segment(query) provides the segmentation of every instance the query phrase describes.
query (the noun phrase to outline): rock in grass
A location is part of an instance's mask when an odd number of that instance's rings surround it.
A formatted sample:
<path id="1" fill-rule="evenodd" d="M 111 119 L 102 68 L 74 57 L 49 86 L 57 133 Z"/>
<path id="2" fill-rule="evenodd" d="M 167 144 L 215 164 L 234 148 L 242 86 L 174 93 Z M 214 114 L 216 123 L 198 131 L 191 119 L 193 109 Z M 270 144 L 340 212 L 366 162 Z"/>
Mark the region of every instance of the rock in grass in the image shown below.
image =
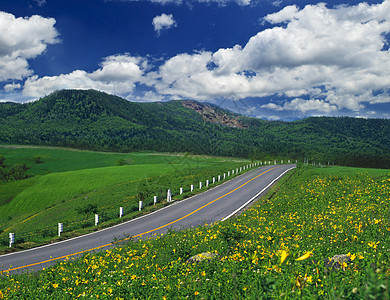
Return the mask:
<path id="1" fill-rule="evenodd" d="M 197 263 L 203 261 L 209 261 L 215 259 L 218 255 L 217 253 L 205 252 L 198 254 L 191 257 L 187 260 L 187 263 Z"/>
<path id="2" fill-rule="evenodd" d="M 344 264 L 345 263 L 347 264 L 351 262 L 351 258 L 347 255 L 345 254 L 341 254 L 339 255 L 335 255 L 330 259 L 325 259 L 325 267 L 331 269 L 337 269 L 341 268 Z"/>

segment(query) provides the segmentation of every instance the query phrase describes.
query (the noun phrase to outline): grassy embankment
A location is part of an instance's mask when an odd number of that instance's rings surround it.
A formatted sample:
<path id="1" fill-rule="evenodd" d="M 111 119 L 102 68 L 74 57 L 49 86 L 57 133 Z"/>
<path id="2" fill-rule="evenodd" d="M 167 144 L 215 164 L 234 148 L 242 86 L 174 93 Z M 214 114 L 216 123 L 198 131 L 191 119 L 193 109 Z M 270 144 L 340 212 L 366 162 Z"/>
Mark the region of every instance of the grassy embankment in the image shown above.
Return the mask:
<path id="1" fill-rule="evenodd" d="M 243 165 L 247 160 L 238 160 L 200 156 L 160 155 L 156 153 L 137 153 L 121 154 L 34 148 L 29 147 L 13 149 L 0 148 L 0 155 L 5 155 L 7 164 L 24 163 L 32 167 L 29 171 L 34 177 L 22 180 L 0 184 L 0 251 L 8 251 L 8 233 L 15 232 L 15 249 L 24 249 L 57 239 L 57 223 L 61 221 L 64 225 L 63 238 L 74 236 L 104 227 L 119 222 L 119 206 L 125 207 L 123 221 L 164 205 L 167 189 L 171 188 L 174 199 L 181 199 L 199 191 L 198 183 Z M 99 213 L 100 225 L 94 228 L 94 213 Z M 158 196 L 159 204 L 154 207 L 151 206 L 154 194 Z M 140 200 L 144 201 L 145 210 L 138 212 L 138 204 Z M 33 156 L 40 156 L 42 163 L 35 163 Z M 184 187 L 184 195 L 178 195 L 180 187 Z M 127 165 L 117 166 L 119 159 Z M 194 192 L 190 192 L 191 183 L 195 187 Z"/>
<path id="2" fill-rule="evenodd" d="M 342 299 L 389 299 L 390 224 L 389 215 L 390 174 L 388 170 L 357 169 L 336 167 L 328 168 L 307 168 L 297 169 L 290 180 L 282 179 L 276 194 L 272 191 L 255 205 L 236 218 L 210 226 L 170 233 L 150 240 L 129 243 L 119 248 L 95 254 L 88 254 L 78 260 L 60 263 L 51 268 L 35 274 L 5 277 L 0 282 L 0 289 L 5 297 L 11 299 L 37 298 L 42 299 L 71 299 L 83 296 L 104 299 L 260 299 Z M 219 253 L 217 258 L 196 263 L 187 263 L 188 257 L 203 252 Z M 330 258 L 345 253 L 344 260 L 329 262 Z"/>

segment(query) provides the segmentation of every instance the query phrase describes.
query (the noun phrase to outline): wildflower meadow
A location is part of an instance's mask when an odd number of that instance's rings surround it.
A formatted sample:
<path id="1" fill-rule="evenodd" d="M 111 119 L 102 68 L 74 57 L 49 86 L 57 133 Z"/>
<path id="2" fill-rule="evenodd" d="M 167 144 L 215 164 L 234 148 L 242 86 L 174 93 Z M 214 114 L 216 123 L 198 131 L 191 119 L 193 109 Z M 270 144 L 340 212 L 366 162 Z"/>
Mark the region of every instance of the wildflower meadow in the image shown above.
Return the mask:
<path id="1" fill-rule="evenodd" d="M 77 298 L 100 299 L 349 299 L 389 299 L 390 259 L 390 174 L 388 170 L 380 170 L 334 167 L 325 168 L 300 167 L 286 175 L 270 192 L 237 217 L 214 224 L 206 224 L 201 227 L 171 232 L 145 240 L 131 241 L 104 252 L 87 254 L 79 259 L 61 262 L 41 272 L 10 276 L 5 273 L 0 277 L 0 299 L 73 299 Z M 189 259 L 197 254 L 205 259 Z"/>

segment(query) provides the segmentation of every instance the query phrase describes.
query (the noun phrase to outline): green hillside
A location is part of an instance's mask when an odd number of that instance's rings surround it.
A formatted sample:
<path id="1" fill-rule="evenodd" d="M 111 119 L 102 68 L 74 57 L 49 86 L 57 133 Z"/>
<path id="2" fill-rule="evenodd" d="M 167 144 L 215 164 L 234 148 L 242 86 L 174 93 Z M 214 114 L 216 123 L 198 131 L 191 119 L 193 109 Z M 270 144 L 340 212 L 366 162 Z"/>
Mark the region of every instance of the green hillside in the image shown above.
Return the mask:
<path id="1" fill-rule="evenodd" d="M 60 149 L 48 149 L 32 147 L 0 147 L 0 154 L 5 157 L 4 164 L 25 163 L 32 167 L 28 170 L 30 178 L 12 181 L 0 181 L 0 251 L 6 251 L 9 232 L 16 232 L 18 249 L 24 249 L 57 239 L 56 234 L 57 223 L 62 222 L 67 230 L 62 237 L 70 237 L 94 230 L 93 223 L 94 213 L 100 214 L 101 228 L 120 221 L 118 217 L 118 208 L 123 206 L 125 214 L 123 219 L 131 219 L 139 215 L 138 202 L 143 201 L 145 205 L 145 212 L 164 206 L 167 190 L 171 188 L 173 198 L 179 200 L 192 195 L 200 190 L 190 191 L 190 184 L 194 185 L 247 163 L 247 160 L 187 155 L 171 155 L 160 153 L 109 153 Z M 40 164 L 34 163 L 32 156 L 41 156 Z M 158 205 L 153 206 L 153 196 L 158 196 Z M 179 195 L 179 187 L 183 187 L 184 193 Z M 124 162 L 123 166 L 117 163 Z"/>
<path id="2" fill-rule="evenodd" d="M 389 170 L 381 170 L 335 167 L 324 168 L 301 167 L 293 171 L 279 182 L 277 187 L 238 217 L 211 225 L 179 231 L 173 231 L 153 239 L 129 243 L 103 252 L 87 254 L 80 259 L 61 262 L 41 272 L 21 275 L 4 276 L 0 282 L 0 289 L 6 299 L 71 299 L 81 297 L 105 299 L 313 299 L 388 299 L 390 283 L 390 241 L 388 237 L 390 226 L 389 216 L 390 212 L 389 199 L 390 187 Z M 197 254 L 197 259 L 189 259 Z"/>
<path id="3" fill-rule="evenodd" d="M 33 103 L 22 104 L 0 103 L 0 143 L 7 144 L 61 146 L 103 151 L 126 152 L 148 150 L 243 157 L 265 159 L 272 157 L 313 160 L 353 166 L 390 168 L 390 120 L 374 119 L 315 117 L 292 122 L 273 122 L 241 116 L 213 106 L 190 101 L 173 101 L 161 103 L 138 103 L 127 101 L 121 98 L 96 91 L 63 90 L 54 93 Z"/>

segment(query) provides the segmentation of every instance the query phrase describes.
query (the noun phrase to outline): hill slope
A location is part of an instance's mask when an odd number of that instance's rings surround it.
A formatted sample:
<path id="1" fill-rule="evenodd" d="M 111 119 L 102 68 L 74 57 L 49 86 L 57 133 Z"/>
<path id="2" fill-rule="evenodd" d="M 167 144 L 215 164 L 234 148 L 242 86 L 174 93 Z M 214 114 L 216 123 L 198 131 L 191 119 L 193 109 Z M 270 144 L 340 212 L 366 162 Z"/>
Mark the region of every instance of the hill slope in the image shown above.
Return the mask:
<path id="1" fill-rule="evenodd" d="M 85 91 L 73 90 L 61 90 L 32 103 L 24 104 L 0 103 L 0 143 L 13 144 L 30 144 L 75 147 L 85 149 L 123 152 L 149 150 L 232 156 L 253 157 L 263 159 L 276 156 L 297 159 L 307 158 L 351 165 L 390 168 L 390 120 L 322 117 L 310 118 L 293 122 L 272 122 L 246 117 L 209 105 L 202 104 L 194 101 L 173 101 L 162 103 L 137 103 L 127 101 L 119 97 L 92 90 Z"/>

